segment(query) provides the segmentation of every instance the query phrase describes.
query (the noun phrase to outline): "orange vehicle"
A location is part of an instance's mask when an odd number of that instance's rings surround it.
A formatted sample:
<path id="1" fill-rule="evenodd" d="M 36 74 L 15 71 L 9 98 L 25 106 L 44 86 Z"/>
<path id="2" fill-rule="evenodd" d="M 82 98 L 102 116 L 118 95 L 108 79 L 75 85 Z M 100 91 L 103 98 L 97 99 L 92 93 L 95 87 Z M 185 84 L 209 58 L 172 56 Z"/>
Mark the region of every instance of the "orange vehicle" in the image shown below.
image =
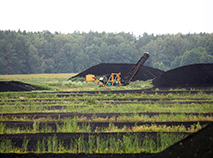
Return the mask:
<path id="1" fill-rule="evenodd" d="M 109 75 L 107 75 L 109 74 L 100 76 L 90 75 L 86 75 L 86 81 L 92 81 L 96 83 L 100 86 L 102 87 L 109 86 L 119 86 L 123 85 L 124 86 L 129 84 L 140 69 L 144 64 L 149 57 L 150 56 L 148 52 L 146 52 L 127 74 L 122 80 L 120 76 L 122 74 L 120 73 L 112 73 Z"/>

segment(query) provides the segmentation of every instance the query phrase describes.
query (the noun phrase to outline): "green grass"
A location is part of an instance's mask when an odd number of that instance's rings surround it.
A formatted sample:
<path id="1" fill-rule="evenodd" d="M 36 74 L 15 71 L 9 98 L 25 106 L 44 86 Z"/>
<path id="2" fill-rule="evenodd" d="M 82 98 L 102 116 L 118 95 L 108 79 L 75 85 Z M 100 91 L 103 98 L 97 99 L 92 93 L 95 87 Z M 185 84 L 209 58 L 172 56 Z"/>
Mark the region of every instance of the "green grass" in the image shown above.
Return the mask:
<path id="1" fill-rule="evenodd" d="M 95 113 L 91 118 L 83 117 L 85 116 L 79 117 L 75 116 L 73 120 L 72 118 L 70 121 L 74 121 L 75 119 L 78 121 L 84 122 L 84 121 L 88 122 L 92 121 L 90 122 L 161 122 L 186 121 L 213 121 L 213 116 L 204 116 L 200 115 L 198 116 L 191 114 L 192 115 L 179 114 L 175 115 L 172 113 L 168 115 L 166 114 L 162 114 L 156 115 L 151 117 L 147 115 L 141 115 L 139 116 L 136 112 L 134 115 L 128 116 L 124 114 L 115 118 L 115 116 L 107 117 L 97 117 Z M 71 118 L 59 118 L 57 119 L 49 117 L 43 117 L 36 119 L 34 117 L 33 121 L 32 119 L 25 116 L 17 118 L 18 117 L 9 117 L 11 118 L 0 116 L 0 121 L 30 121 L 49 122 L 63 122 L 68 121 L 66 120 Z"/>
<path id="2" fill-rule="evenodd" d="M 33 102 L 29 103 L 26 105 L 22 105 L 21 103 L 17 103 L 14 105 L 6 105 L 0 106 L 0 109 L 1 113 L 32 113 L 41 112 L 39 113 L 48 112 L 54 113 L 63 112 L 69 112 L 90 113 L 95 113 L 93 112 L 100 113 L 128 113 L 149 112 L 167 112 L 172 113 L 176 112 L 181 113 L 194 113 L 192 112 L 201 113 L 208 113 L 213 112 L 213 108 L 212 104 L 210 104 L 206 103 L 201 105 L 199 104 L 194 104 L 190 105 L 186 104 L 180 104 L 176 103 L 170 106 L 161 106 L 163 105 L 157 103 L 153 104 L 146 103 L 140 104 L 116 104 L 118 105 L 101 103 L 98 105 L 94 105 L 92 101 L 90 101 L 86 103 L 76 104 L 58 104 L 48 105 L 34 104 Z M 64 106 L 66 106 L 59 110 L 49 110 L 44 107 L 49 106 L 52 108 L 57 105 Z"/>
<path id="3" fill-rule="evenodd" d="M 96 83 L 92 82 L 87 82 L 86 83 L 85 78 L 75 78 L 71 80 L 67 80 L 71 77 L 77 75 L 73 73 L 66 73 L 62 74 L 37 74 L 17 75 L 0 75 L 0 81 L 10 81 L 12 80 L 19 81 L 35 85 L 37 85 L 40 87 L 45 88 L 50 91 L 85 91 L 104 90 L 117 90 L 136 89 L 147 89 L 153 87 L 151 81 L 152 80 L 144 81 L 139 81 L 133 82 L 129 85 L 128 86 L 110 87 L 104 87 L 100 88 Z"/>
<path id="4" fill-rule="evenodd" d="M 55 132 L 60 133 L 77 133 L 81 132 L 86 133 L 91 133 L 93 132 L 91 128 L 90 123 L 85 123 L 84 122 L 82 126 L 77 125 L 78 120 L 75 116 L 74 120 L 68 119 L 63 120 L 63 124 L 59 126 L 59 123 L 56 123 L 56 130 L 52 128 L 52 126 L 45 125 L 41 129 L 40 125 L 40 121 L 34 121 L 33 126 L 32 128 L 28 127 L 8 127 L 3 123 L 0 124 L 0 134 L 7 134 L 36 133 L 51 133 Z M 106 133 L 113 132 L 195 132 L 201 129 L 201 124 L 200 126 L 199 121 L 196 125 L 191 125 L 191 127 L 187 128 L 186 128 L 182 125 L 175 126 L 157 125 L 153 122 L 153 124 L 151 125 L 146 125 L 148 124 L 138 126 L 136 125 L 130 128 L 125 126 L 121 128 L 119 128 L 112 123 L 109 124 L 109 127 L 103 128 L 99 128 L 98 126 L 95 130 L 95 133 L 106 132 Z"/>
<path id="5" fill-rule="evenodd" d="M 33 153 L 51 153 L 49 152 L 58 153 L 87 153 L 91 154 L 96 153 L 136 153 L 145 152 L 152 153 L 161 151 L 171 145 L 180 140 L 184 138 L 183 136 L 178 136 L 174 134 L 165 134 L 159 133 L 160 138 L 156 142 L 151 138 L 145 137 L 145 139 L 140 137 L 135 134 L 131 135 L 127 134 L 122 137 L 117 136 L 117 137 L 111 135 L 106 138 L 102 138 L 98 136 L 96 137 L 90 134 L 88 141 L 85 140 L 83 135 L 78 138 L 71 139 L 71 142 L 69 146 L 66 146 L 63 141 L 57 138 L 56 136 L 50 137 L 48 139 L 44 138 L 43 140 L 38 140 L 34 147 L 37 150 Z M 13 152 L 24 153 L 28 153 L 28 144 L 29 140 L 24 139 L 23 142 L 22 148 L 17 148 L 14 143 L 7 139 L 2 139 L 4 140 L 0 140 L 0 153 L 9 153 Z M 29 152 L 32 153 L 32 151 Z"/>
<path id="6" fill-rule="evenodd" d="M 67 97 L 57 97 L 57 93 L 43 93 L 39 92 L 35 93 L 29 92 L 8 92 L 0 93 L 1 100 L 0 104 L 0 109 L 1 113 L 26 112 L 58 112 L 58 110 L 46 110 L 45 107 L 50 106 L 48 107 L 61 106 L 66 106 L 59 112 L 81 112 L 85 113 L 96 112 L 155 112 L 191 112 L 206 113 L 213 112 L 213 108 L 212 103 L 208 103 L 198 104 L 195 102 L 200 101 L 198 102 L 213 101 L 213 94 L 206 94 L 201 91 L 196 94 L 187 93 L 179 94 L 161 94 L 156 92 L 155 94 L 145 94 L 147 93 L 135 94 L 126 93 L 124 94 L 114 94 L 110 93 L 108 94 L 104 94 L 98 93 L 94 95 L 88 94 L 82 94 L 82 96 L 79 96 L 73 93 L 61 93 L 69 96 Z M 128 99 L 125 101 L 121 101 L 112 100 L 110 104 L 104 103 L 111 100 L 110 99 Z M 149 100 L 140 102 L 136 99 L 143 99 L 144 98 Z M 154 104 L 150 104 L 152 103 L 151 99 L 159 99 L 159 100 L 154 102 Z M 173 104 L 160 104 L 163 102 L 173 102 Z M 193 101 L 194 103 L 190 104 L 186 102 Z M 183 102 L 183 101 L 187 103 L 183 104 L 178 103 Z M 127 100 L 134 98 L 134 101 Z M 121 104 L 113 104 L 119 102 Z M 100 100 L 102 99 L 107 99 L 109 100 Z M 124 102 L 131 102 L 127 104 Z M 83 101 L 78 100 L 82 99 Z M 199 100 L 192 100 L 197 99 Z"/>

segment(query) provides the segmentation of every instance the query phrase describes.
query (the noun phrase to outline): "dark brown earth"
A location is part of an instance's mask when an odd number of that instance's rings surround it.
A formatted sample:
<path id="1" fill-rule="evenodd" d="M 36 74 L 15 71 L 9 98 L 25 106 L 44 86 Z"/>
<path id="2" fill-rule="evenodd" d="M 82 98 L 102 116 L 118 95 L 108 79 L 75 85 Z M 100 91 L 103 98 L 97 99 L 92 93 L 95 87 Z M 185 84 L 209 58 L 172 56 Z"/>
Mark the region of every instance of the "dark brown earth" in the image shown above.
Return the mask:
<path id="1" fill-rule="evenodd" d="M 111 91 L 102 90 L 102 88 L 101 88 L 97 91 L 66 91 L 48 92 L 42 92 L 45 93 L 53 93 L 51 94 L 57 93 L 57 97 L 61 97 L 78 96 L 83 96 L 85 94 L 89 95 L 102 94 L 124 94 L 128 93 L 133 94 L 139 94 L 143 93 L 148 94 L 156 94 L 156 93 L 164 95 L 171 94 L 186 94 L 184 93 L 196 94 L 200 93 L 200 90 L 202 90 L 202 93 L 206 94 L 210 94 L 213 93 L 213 90 L 209 89 L 211 88 L 204 88 L 203 90 L 202 86 L 200 89 L 199 87 L 194 89 L 188 88 L 187 88 L 183 90 L 175 90 L 170 89 L 156 90 L 151 89 L 143 90 L 145 89 L 139 90 L 109 90 Z M 35 94 L 38 92 L 32 92 Z M 40 91 L 39 93 L 41 93 Z"/>
<path id="2" fill-rule="evenodd" d="M 194 65 L 189 65 L 181 67 L 167 71 L 155 79 L 153 81 L 154 86 L 159 88 L 163 87 L 168 88 L 168 87 L 175 88 L 196 87 L 213 87 L 213 64 L 192 64 Z"/>
<path id="3" fill-rule="evenodd" d="M 29 84 L 17 81 L 0 81 L 0 92 L 16 91 L 27 91 L 38 90 L 42 90 L 42 89 L 36 86 Z"/>
<path id="4" fill-rule="evenodd" d="M 124 78 L 130 70 L 135 64 L 125 64 L 107 63 L 102 63 L 98 65 L 96 65 L 86 70 L 71 78 L 70 79 L 77 77 L 86 77 L 86 75 L 91 74 L 96 75 L 94 76 L 99 76 L 107 74 L 116 73 L 122 72 L 121 73 L 121 78 Z M 147 66 L 143 66 L 138 72 L 135 77 L 134 77 L 132 81 L 141 80 L 146 80 L 155 78 L 162 74 L 164 71 L 157 69 L 152 68 Z"/>
<path id="5" fill-rule="evenodd" d="M 115 119 L 120 116 L 132 116 L 137 114 L 139 116 L 145 115 L 149 117 L 152 117 L 160 115 L 171 115 L 171 112 L 139 112 L 137 113 L 133 112 L 115 113 L 111 112 L 105 113 L 89 113 L 71 112 L 66 112 L 68 113 L 62 112 L 54 112 L 44 113 L 46 112 L 40 113 L 35 113 L 31 112 L 33 113 L 1 113 L 1 116 L 4 117 L 8 118 L 12 118 L 16 117 L 17 118 L 21 118 L 25 117 L 31 119 L 36 119 L 43 118 L 47 117 L 56 119 L 65 118 L 69 118 L 73 119 L 76 115 L 78 118 L 82 117 L 86 117 L 89 119 L 96 117 L 106 118 L 115 117 Z M 192 115 L 197 117 L 200 115 L 205 117 L 210 116 L 208 117 L 212 116 L 212 112 L 208 113 L 191 113 L 177 112 L 172 112 L 173 115 L 179 115 L 183 114 L 187 116 L 190 115 Z"/>

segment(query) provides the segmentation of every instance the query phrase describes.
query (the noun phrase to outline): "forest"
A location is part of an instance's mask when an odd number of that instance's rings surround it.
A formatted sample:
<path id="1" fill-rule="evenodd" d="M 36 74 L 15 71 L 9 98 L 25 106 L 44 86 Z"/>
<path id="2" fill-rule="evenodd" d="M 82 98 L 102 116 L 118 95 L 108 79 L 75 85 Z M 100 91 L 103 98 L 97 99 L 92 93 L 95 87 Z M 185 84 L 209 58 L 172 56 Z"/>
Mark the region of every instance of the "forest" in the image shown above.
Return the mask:
<path id="1" fill-rule="evenodd" d="M 102 63 L 136 63 L 145 52 L 150 52 L 150 57 L 145 65 L 163 70 L 167 70 L 186 65 L 198 63 L 213 63 L 213 33 L 185 34 L 177 33 L 179 34 L 170 34 L 156 35 L 145 33 L 137 37 L 131 33 L 119 32 L 121 33 L 110 33 L 102 32 L 102 33 L 91 31 L 87 33 L 76 31 L 74 33 L 66 34 L 58 32 L 52 33 L 48 31 L 34 32 L 3 30 L 0 30 L 0 74 L 25 74 L 48 73 L 77 73 L 87 69 L 92 66 Z"/>

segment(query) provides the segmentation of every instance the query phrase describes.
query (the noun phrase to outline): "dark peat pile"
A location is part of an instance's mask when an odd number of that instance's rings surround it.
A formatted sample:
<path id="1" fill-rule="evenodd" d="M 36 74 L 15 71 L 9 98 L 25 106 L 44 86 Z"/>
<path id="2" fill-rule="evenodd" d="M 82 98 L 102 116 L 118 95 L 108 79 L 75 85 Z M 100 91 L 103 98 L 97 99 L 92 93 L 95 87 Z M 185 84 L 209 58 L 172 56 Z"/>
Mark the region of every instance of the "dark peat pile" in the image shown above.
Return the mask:
<path id="1" fill-rule="evenodd" d="M 16 91 L 27 91 L 38 90 L 42 90 L 42 89 L 36 86 L 29 84 L 17 81 L 0 81 L 0 92 Z"/>
<path id="2" fill-rule="evenodd" d="M 213 87 L 213 64 L 192 64 L 194 65 L 190 65 L 184 66 L 167 71 L 158 77 L 153 80 L 153 84 L 155 87 L 162 88 L 178 88 L 197 87 Z"/>
<path id="3" fill-rule="evenodd" d="M 112 73 L 117 73 L 121 72 L 121 78 L 124 78 L 131 69 L 135 64 L 126 64 L 106 63 L 103 63 L 96 65 L 86 70 L 71 78 L 70 79 L 77 77 L 86 77 L 86 75 L 91 74 L 98 76 L 105 75 L 105 74 L 109 75 Z M 136 75 L 133 79 L 133 81 L 140 80 L 146 80 L 155 78 L 162 74 L 164 71 L 157 69 L 152 68 L 147 66 L 143 66 L 138 72 Z"/>
<path id="4" fill-rule="evenodd" d="M 151 158 L 162 158 L 160 157 L 167 158 L 178 158 L 176 157 L 185 158 L 193 157 L 202 158 L 212 158 L 213 156 L 213 123 L 210 124 L 196 133 L 195 133 L 180 141 L 169 147 L 163 151 L 152 156 L 154 157 Z"/>

